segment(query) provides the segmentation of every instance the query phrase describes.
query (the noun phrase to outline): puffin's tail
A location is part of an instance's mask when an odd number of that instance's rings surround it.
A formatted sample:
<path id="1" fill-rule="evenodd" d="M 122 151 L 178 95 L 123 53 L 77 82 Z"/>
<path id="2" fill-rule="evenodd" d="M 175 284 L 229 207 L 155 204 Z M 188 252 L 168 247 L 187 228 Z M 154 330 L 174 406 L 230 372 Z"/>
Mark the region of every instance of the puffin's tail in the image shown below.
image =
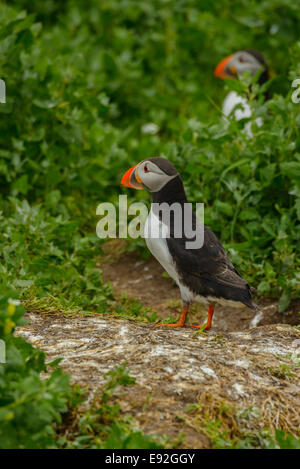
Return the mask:
<path id="1" fill-rule="evenodd" d="M 253 302 L 251 294 L 256 293 L 257 291 L 255 288 L 248 285 L 247 286 L 247 294 L 244 296 L 246 296 L 242 301 L 246 306 L 253 310 L 258 311 L 260 310 L 259 306 L 255 303 Z"/>

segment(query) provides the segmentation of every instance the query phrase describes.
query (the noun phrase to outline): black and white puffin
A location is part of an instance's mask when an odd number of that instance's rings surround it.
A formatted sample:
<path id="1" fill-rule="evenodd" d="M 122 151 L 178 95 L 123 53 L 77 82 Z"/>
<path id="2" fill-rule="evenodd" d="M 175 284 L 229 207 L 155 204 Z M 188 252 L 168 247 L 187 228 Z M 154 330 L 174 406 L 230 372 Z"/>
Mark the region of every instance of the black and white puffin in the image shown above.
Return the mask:
<path id="1" fill-rule="evenodd" d="M 185 235 L 186 229 L 180 238 L 174 236 L 174 220 L 170 219 L 170 223 L 165 224 L 161 212 L 157 210 L 157 204 L 166 204 L 170 206 L 175 203 L 180 204 L 183 213 L 188 202 L 181 177 L 173 165 L 167 159 L 159 157 L 152 157 L 141 162 L 129 169 L 124 175 L 121 181 L 122 186 L 138 189 L 145 189 L 152 194 L 151 209 L 145 224 L 144 233 L 147 247 L 177 284 L 180 290 L 182 301 L 182 312 L 177 324 L 166 324 L 170 327 L 181 327 L 185 325 L 186 318 L 190 305 L 195 301 L 201 301 L 208 305 L 208 320 L 204 326 L 192 326 L 210 330 L 215 304 L 226 302 L 233 306 L 245 305 L 252 309 L 257 309 L 251 298 L 251 288 L 240 275 L 232 264 L 219 240 L 212 231 L 202 224 L 204 231 L 204 241 L 202 247 L 198 249 L 187 249 L 186 242 L 190 240 Z M 193 229 L 199 229 L 198 221 L 193 211 L 190 219 Z M 160 237 L 153 237 L 150 233 L 159 233 Z"/>
<path id="2" fill-rule="evenodd" d="M 258 51 L 251 49 L 248 49 L 239 51 L 223 59 L 217 66 L 214 71 L 215 76 L 222 79 L 227 78 L 237 78 L 248 70 L 254 76 L 261 69 L 261 73 L 258 82 L 261 86 L 268 81 L 270 77 L 270 74 L 265 60 L 262 54 Z M 222 111 L 225 116 L 229 116 L 236 106 L 241 105 L 235 109 L 234 114 L 235 119 L 238 120 L 251 117 L 251 108 L 245 97 L 240 95 L 234 91 L 230 91 L 227 95 L 222 106 Z M 263 123 L 261 118 L 257 118 L 256 122 L 259 127 Z M 246 133 L 251 134 L 251 130 L 248 124 L 246 129 Z"/>

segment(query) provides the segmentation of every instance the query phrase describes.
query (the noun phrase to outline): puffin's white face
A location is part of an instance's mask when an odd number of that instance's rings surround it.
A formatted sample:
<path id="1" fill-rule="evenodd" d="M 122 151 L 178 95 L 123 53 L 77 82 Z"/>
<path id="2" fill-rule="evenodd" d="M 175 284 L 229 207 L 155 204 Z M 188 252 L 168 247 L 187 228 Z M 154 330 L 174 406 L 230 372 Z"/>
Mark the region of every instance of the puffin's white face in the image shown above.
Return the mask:
<path id="1" fill-rule="evenodd" d="M 235 70 L 237 75 L 245 73 L 246 71 L 250 71 L 252 75 L 255 75 L 263 66 L 253 55 L 245 51 L 239 51 L 233 55 L 229 65 L 229 70 L 233 69 L 233 75 Z"/>
<path id="2" fill-rule="evenodd" d="M 157 164 L 150 160 L 145 160 L 141 162 L 127 171 L 122 178 L 121 185 L 137 189 L 145 189 L 151 192 L 158 192 L 171 180 L 176 177 L 178 173 L 170 162 L 162 158 L 153 158 L 157 163 Z"/>
<path id="3" fill-rule="evenodd" d="M 246 72 L 246 71 L 251 72 L 252 76 L 253 76 L 261 69 L 265 67 L 255 56 L 250 53 L 246 51 L 239 51 L 234 54 L 223 59 L 218 65 L 215 70 L 215 75 L 219 78 L 235 78 L 240 75 Z"/>
<path id="4" fill-rule="evenodd" d="M 171 176 L 167 174 L 155 164 L 151 161 L 145 160 L 138 165 L 136 169 L 135 176 L 138 182 L 141 182 L 145 188 L 150 192 L 157 192 L 163 188 L 168 182 L 176 176 L 176 175 Z"/>

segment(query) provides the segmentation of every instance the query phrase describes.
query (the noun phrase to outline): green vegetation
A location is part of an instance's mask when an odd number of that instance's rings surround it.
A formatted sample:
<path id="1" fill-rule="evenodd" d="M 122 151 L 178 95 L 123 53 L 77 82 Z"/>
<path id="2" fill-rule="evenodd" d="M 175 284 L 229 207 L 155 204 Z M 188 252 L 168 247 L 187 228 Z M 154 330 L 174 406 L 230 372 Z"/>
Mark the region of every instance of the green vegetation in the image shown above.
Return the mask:
<path id="1" fill-rule="evenodd" d="M 117 404 L 111 404 L 109 401 L 117 386 L 129 386 L 135 384 L 135 379 L 130 377 L 125 363 L 119 367 L 116 367 L 109 371 L 106 377 L 107 381 L 100 391 L 98 396 L 95 394 L 93 402 L 88 411 L 76 414 L 68 425 L 67 431 L 71 425 L 72 431 L 71 438 L 64 435 L 57 440 L 60 447 L 72 449 L 79 448 L 103 449 L 107 448 L 122 449 L 130 449 L 139 448 L 148 449 L 163 448 L 163 443 L 157 444 L 154 439 L 144 435 L 139 431 L 135 429 L 131 419 L 127 417 L 122 417 L 120 413 L 120 406 Z M 70 430 L 67 434 L 70 435 Z"/>
<path id="2" fill-rule="evenodd" d="M 11 300 L 7 301 L 7 298 L 1 297 L 0 308 L 0 339 L 5 340 L 6 350 L 6 364 L 0 364 L 0 448 L 4 449 L 13 448 L 41 448 L 54 447 L 54 435 L 53 422 L 61 423 L 61 414 L 67 411 L 67 404 L 73 400 L 74 405 L 76 394 L 71 392 L 68 376 L 63 374 L 61 370 L 57 367 L 59 360 L 46 365 L 45 360 L 45 354 L 32 346 L 22 338 L 13 336 L 14 327 L 24 322 L 23 318 L 24 310 L 22 306 Z M 40 372 L 48 372 L 49 376 L 45 379 L 40 378 Z"/>
<path id="3" fill-rule="evenodd" d="M 294 367 L 295 366 L 288 365 L 283 363 L 278 366 L 279 367 L 273 368 L 275 367 L 270 367 L 269 371 L 271 375 L 276 377 L 280 379 L 287 380 L 291 380 L 297 375 L 291 371 Z"/>
<path id="4" fill-rule="evenodd" d="M 42 311 L 92 311 L 155 320 L 155 313 L 142 310 L 138 304 L 115 303 L 110 287 L 103 283 L 95 258 L 101 254 L 101 242 L 95 234 L 97 204 L 103 201 L 116 201 L 121 191 L 119 185 L 122 174 L 133 164 L 149 156 L 161 155 L 171 159 L 182 174 L 190 201 L 205 202 L 205 222 L 221 239 L 237 267 L 261 295 L 278 298 L 281 312 L 287 308 L 291 300 L 299 297 L 299 275 L 300 165 L 300 106 L 291 102 L 291 81 L 300 76 L 300 7 L 293 0 L 211 1 L 116 0 L 39 1 L 16 0 L 0 4 L 0 78 L 6 82 L 7 104 L 0 104 L 0 199 L 1 211 L 0 296 L 21 299 L 27 309 Z M 0 324 L 9 336 L 7 376 L 3 382 L 4 367 L 0 364 L 0 416 L 5 425 L 0 427 L 0 446 L 47 447 L 53 440 L 52 422 L 59 422 L 72 394 L 67 380 L 55 363 L 48 379 L 40 381 L 39 375 L 46 370 L 43 354 L 10 333 L 22 317 L 20 305 L 10 314 L 4 307 Z M 264 103 L 261 90 L 255 82 L 249 92 L 249 80 L 221 82 L 213 77 L 213 69 L 220 59 L 236 50 L 249 47 L 261 50 L 276 75 L 269 88 L 272 99 Z M 248 95 L 253 109 L 253 121 L 258 115 L 264 119 L 264 126 L 254 129 L 252 140 L 241 131 L 245 123 L 222 119 L 220 108 L 227 89 L 238 89 Z M 129 240 L 129 249 L 143 249 L 141 241 Z M 158 126 L 155 134 L 147 133 L 146 123 L 154 123 Z M 92 423 L 83 446 L 90 443 L 95 427 Z M 145 193 L 127 193 L 144 201 Z M 17 431 L 28 428 L 27 441 Z M 37 405 L 44 409 L 37 417 Z M 124 448 L 138 443 L 126 442 Z"/>
<path id="5" fill-rule="evenodd" d="M 1 240 L 2 244 L 0 280 L 2 289 L 13 288 L 22 298 L 54 296 L 66 306 L 105 311 L 110 293 L 95 270 L 95 254 L 100 252 L 100 243 L 95 234 L 97 204 L 104 200 L 115 200 L 120 192 L 119 182 L 122 174 L 131 164 L 149 156 L 160 154 L 172 160 L 181 172 L 191 201 L 205 203 L 206 222 L 221 238 L 237 266 L 262 295 L 280 296 L 280 309 L 285 310 L 291 298 L 299 295 L 299 257 L 295 254 L 299 239 L 299 106 L 291 102 L 291 80 L 299 75 L 300 46 L 297 41 L 300 10 L 293 2 L 255 2 L 256 19 L 250 16 L 243 2 L 196 5 L 192 0 L 178 3 L 125 1 L 89 2 L 65 2 L 64 7 L 52 0 L 45 7 L 36 2 L 16 1 L 14 9 L 1 3 L 0 12 L 1 77 L 7 83 L 7 104 L 2 105 L 0 165 L 2 220 Z M 249 93 L 255 116 L 264 117 L 265 125 L 255 130 L 253 139 L 248 139 L 242 131 L 243 122 L 224 121 L 219 110 L 224 94 L 224 83 L 213 78 L 213 68 L 226 53 L 249 46 L 262 50 L 277 76 L 270 88 L 274 98 L 266 103 L 253 97 L 261 91 L 255 84 Z M 153 121 L 160 129 L 155 135 L 143 133 L 142 126 Z M 240 89 L 249 94 L 246 78 L 244 83 L 228 81 L 227 87 Z M 141 242 L 131 241 L 132 245 L 140 246 Z M 133 196 L 144 198 L 142 193 Z"/>
<path id="6" fill-rule="evenodd" d="M 282 430 L 276 429 L 274 433 L 269 428 L 261 429 L 258 424 L 260 416 L 260 410 L 254 406 L 243 409 L 238 409 L 230 403 L 219 399 L 209 397 L 205 403 L 198 403 L 190 405 L 186 410 L 187 415 L 191 414 L 194 421 L 199 428 L 209 439 L 213 449 L 253 449 L 257 448 L 264 449 L 300 449 L 300 439 L 289 433 Z M 253 428 L 249 431 L 249 426 Z"/>

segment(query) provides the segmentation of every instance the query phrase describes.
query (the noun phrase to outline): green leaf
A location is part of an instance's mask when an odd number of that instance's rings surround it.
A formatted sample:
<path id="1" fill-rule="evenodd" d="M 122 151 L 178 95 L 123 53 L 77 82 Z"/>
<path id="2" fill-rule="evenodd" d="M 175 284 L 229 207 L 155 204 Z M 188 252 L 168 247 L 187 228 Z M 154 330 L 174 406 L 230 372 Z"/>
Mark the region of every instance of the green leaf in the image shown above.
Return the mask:
<path id="1" fill-rule="evenodd" d="M 279 302 L 278 310 L 279 312 L 280 313 L 285 311 L 289 305 L 291 300 L 290 294 L 289 294 L 286 292 L 284 292 L 281 296 Z"/>
<path id="2" fill-rule="evenodd" d="M 12 189 L 18 193 L 25 195 L 27 194 L 29 188 L 28 181 L 28 175 L 24 174 L 26 175 L 23 175 L 13 183 L 12 188 Z"/>

